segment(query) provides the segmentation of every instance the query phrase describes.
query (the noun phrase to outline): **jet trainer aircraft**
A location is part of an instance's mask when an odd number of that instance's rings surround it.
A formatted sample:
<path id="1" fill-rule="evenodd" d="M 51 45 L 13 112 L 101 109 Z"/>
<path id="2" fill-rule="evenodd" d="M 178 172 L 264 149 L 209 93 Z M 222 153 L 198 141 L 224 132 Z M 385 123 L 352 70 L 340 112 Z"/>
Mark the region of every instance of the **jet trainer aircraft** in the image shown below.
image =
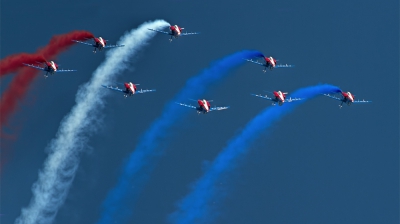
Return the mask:
<path id="1" fill-rule="evenodd" d="M 272 71 L 275 68 L 287 68 L 294 67 L 294 65 L 282 64 L 277 64 L 277 60 L 271 56 L 269 57 L 263 57 L 264 61 L 264 63 L 258 62 L 259 61 L 254 61 L 251 59 L 245 59 L 246 61 L 254 63 L 266 67 L 263 69 L 263 73 L 264 71 L 265 73 L 268 68 Z"/>
<path id="2" fill-rule="evenodd" d="M 168 35 L 170 35 L 170 42 L 171 42 L 173 37 L 176 38 L 183 36 L 192 35 L 201 34 L 197 32 L 187 33 L 188 32 L 183 33 L 182 30 L 185 29 L 178 26 L 179 25 L 169 26 L 170 32 L 163 31 L 159 30 L 149 29 L 149 30 L 161 33 Z"/>
<path id="3" fill-rule="evenodd" d="M 53 61 L 47 62 L 49 61 L 44 61 L 46 62 L 39 62 L 37 63 L 42 63 L 46 66 L 44 67 L 36 66 L 32 64 L 27 64 L 23 63 L 23 65 L 31 67 L 36 69 L 41 70 L 46 72 L 45 77 L 46 78 L 48 77 L 48 73 L 50 73 L 52 75 L 57 72 L 74 72 L 78 70 L 68 70 L 58 69 L 58 65 Z"/>
<path id="4" fill-rule="evenodd" d="M 97 37 L 99 38 L 94 37 L 93 39 L 94 41 L 93 45 L 92 43 L 84 42 L 75 40 L 71 40 L 74 42 L 83 44 L 88 45 L 94 47 L 94 51 L 92 52 L 96 53 L 97 48 L 100 52 L 103 48 L 111 48 L 120 47 L 124 47 L 124 45 L 107 45 L 107 40 L 106 40 L 101 37 Z"/>
<path id="5" fill-rule="evenodd" d="M 202 113 L 205 114 L 212 111 L 223 110 L 227 109 L 230 107 L 211 107 L 210 102 L 212 101 L 208 101 L 204 99 L 202 100 L 197 100 L 197 102 L 199 106 L 197 107 L 194 106 L 181 103 L 177 103 L 178 105 L 188 107 L 192 109 L 198 110 L 197 111 L 198 114 Z"/>
<path id="6" fill-rule="evenodd" d="M 124 83 L 125 90 L 117 87 L 114 87 L 110 85 L 109 86 L 103 85 L 101 85 L 105 88 L 120 92 L 124 93 L 124 97 L 132 96 L 135 94 L 145 93 L 157 91 L 155 89 L 147 90 L 149 89 L 142 90 L 144 89 L 138 90 L 137 89 L 136 85 L 141 85 L 139 84 L 134 84 L 131 82 L 127 83 Z"/>
<path id="7" fill-rule="evenodd" d="M 286 99 L 287 92 L 284 93 L 280 91 L 272 91 L 274 92 L 269 92 L 272 93 L 274 96 L 274 98 L 271 98 L 266 95 L 264 96 L 255 94 L 251 94 L 251 95 L 265 99 L 269 100 L 273 102 L 272 105 L 275 106 L 277 102 L 279 106 L 281 106 L 286 102 L 291 103 L 289 102 L 304 100 L 301 98 L 292 98 Z"/>
<path id="8" fill-rule="evenodd" d="M 340 103 L 339 107 L 342 108 L 343 103 L 347 104 L 349 106 L 353 103 L 369 103 L 373 101 L 357 100 L 355 100 L 355 95 L 351 94 L 353 93 L 347 92 L 347 93 L 342 91 L 341 94 L 341 98 L 339 98 L 335 96 L 328 94 L 323 94 L 326 96 L 336 100 L 341 101 L 341 105 Z"/>

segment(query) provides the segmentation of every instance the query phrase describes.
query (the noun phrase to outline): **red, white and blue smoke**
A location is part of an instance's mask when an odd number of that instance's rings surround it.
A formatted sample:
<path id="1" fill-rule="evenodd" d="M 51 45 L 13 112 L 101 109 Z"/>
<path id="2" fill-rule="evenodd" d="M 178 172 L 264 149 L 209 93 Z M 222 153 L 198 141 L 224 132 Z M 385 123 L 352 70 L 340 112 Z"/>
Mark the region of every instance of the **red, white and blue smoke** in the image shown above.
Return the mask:
<path id="1" fill-rule="evenodd" d="M 269 107 L 265 109 L 250 121 L 240 133 L 228 142 L 227 146 L 223 149 L 209 167 L 202 177 L 195 182 L 192 186 L 192 191 L 178 203 L 178 209 L 170 215 L 169 220 L 172 223 L 178 224 L 201 223 L 211 223 L 217 214 L 215 211 L 210 213 L 211 203 L 222 199 L 227 195 L 218 189 L 217 184 L 218 180 L 225 177 L 238 166 L 238 159 L 246 155 L 251 144 L 261 136 L 261 134 L 273 124 L 302 104 L 307 100 L 315 97 L 321 94 L 334 93 L 340 92 L 339 88 L 335 86 L 324 84 L 303 88 L 294 92 L 290 97 L 305 98 L 305 100 L 288 103 L 278 107 Z"/>
<path id="2" fill-rule="evenodd" d="M 204 70 L 194 77 L 188 80 L 185 85 L 181 90 L 165 107 L 161 116 L 154 121 L 149 128 L 143 135 L 139 143 L 129 157 L 127 162 L 124 166 L 120 177 L 116 186 L 109 192 L 107 197 L 103 203 L 103 213 L 98 223 L 125 223 L 132 214 L 132 208 L 136 197 L 141 191 L 142 187 L 156 164 L 155 160 L 163 154 L 163 150 L 160 144 L 166 137 L 165 133 L 187 114 L 187 110 L 183 110 L 175 104 L 188 98 L 193 98 L 203 95 L 210 86 L 214 85 L 223 80 L 229 73 L 232 70 L 245 62 L 243 59 L 248 59 L 256 57 L 260 57 L 263 55 L 258 51 L 240 51 L 212 63 L 210 67 Z"/>

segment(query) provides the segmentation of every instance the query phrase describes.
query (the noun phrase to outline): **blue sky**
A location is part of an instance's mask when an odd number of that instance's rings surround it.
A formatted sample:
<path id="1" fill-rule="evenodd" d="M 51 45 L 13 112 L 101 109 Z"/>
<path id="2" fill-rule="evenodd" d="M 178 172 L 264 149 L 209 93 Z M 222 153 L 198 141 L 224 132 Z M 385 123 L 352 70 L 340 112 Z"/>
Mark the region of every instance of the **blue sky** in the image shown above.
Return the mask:
<path id="1" fill-rule="evenodd" d="M 122 75 L 120 82 L 132 81 L 146 88 L 156 88 L 158 92 L 125 99 L 117 94 L 108 97 L 101 127 L 90 139 L 89 147 L 82 156 L 80 167 L 67 199 L 56 218 L 56 223 L 95 223 L 100 216 L 101 205 L 108 191 L 115 185 L 123 163 L 138 142 L 141 135 L 160 114 L 165 104 L 183 87 L 186 80 L 197 74 L 211 62 L 234 52 L 245 49 L 255 49 L 277 58 L 283 63 L 296 64 L 294 69 L 279 69 L 263 74 L 261 66 L 246 64 L 235 71 L 219 86 L 210 88 L 203 97 L 212 99 L 219 105 L 230 105 L 231 109 L 199 117 L 195 112 L 172 129 L 168 141 L 163 143 L 167 149 L 135 205 L 136 214 L 131 221 L 142 223 L 167 223 L 167 216 L 176 209 L 175 204 L 188 193 L 190 184 L 202 175 L 208 161 L 212 161 L 231 137 L 238 133 L 250 119 L 271 104 L 249 95 L 265 90 L 280 90 L 290 92 L 302 87 L 322 83 L 330 83 L 353 93 L 358 97 L 374 101 L 369 105 L 354 105 L 340 109 L 336 101 L 322 97 L 311 100 L 277 123 L 255 143 L 234 174 L 220 182 L 230 195 L 215 208 L 219 215 L 216 223 L 395 223 L 399 220 L 399 31 L 398 1 L 377 2 L 373 1 L 351 2 L 342 0 L 329 2 L 311 1 L 302 2 L 294 1 L 275 2 L 255 1 L 238 2 L 188 1 L 141 2 L 123 1 L 106 2 L 94 1 L 43 1 L 29 2 L 17 1 L 1 2 L 1 58 L 14 53 L 35 51 L 37 47 L 45 45 L 52 35 L 68 32 L 75 29 L 86 29 L 114 43 L 126 32 L 148 20 L 161 19 L 185 27 L 187 31 L 199 31 L 201 35 L 182 38 L 171 43 L 165 35 L 157 35 L 132 64 L 133 69 Z M 19 140 L 13 144 L 13 152 L 1 176 L 1 220 L 5 223 L 12 223 L 32 197 L 30 189 L 46 156 L 45 148 L 54 136 L 62 119 L 72 109 L 78 87 L 89 80 L 92 73 L 104 59 L 104 53 L 93 54 L 90 48 L 79 45 L 59 57 L 57 61 L 62 67 L 77 69 L 75 74 L 58 74 L 47 79 L 38 78 L 21 110 L 14 117 L 11 124 L 18 129 Z M 1 89 L 6 88 L 9 78 L 1 81 Z"/>

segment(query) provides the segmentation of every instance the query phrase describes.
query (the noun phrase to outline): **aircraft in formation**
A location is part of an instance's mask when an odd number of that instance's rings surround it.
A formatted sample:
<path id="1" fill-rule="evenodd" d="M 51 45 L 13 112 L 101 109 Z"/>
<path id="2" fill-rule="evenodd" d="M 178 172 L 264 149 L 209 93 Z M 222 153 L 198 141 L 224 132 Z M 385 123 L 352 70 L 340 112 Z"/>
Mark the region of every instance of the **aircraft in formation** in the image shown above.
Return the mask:
<path id="1" fill-rule="evenodd" d="M 273 98 L 266 96 L 268 95 L 262 96 L 264 95 L 251 94 L 251 95 L 262 98 L 268 100 L 272 101 L 273 102 L 272 105 L 275 106 L 277 102 L 279 106 L 281 106 L 286 102 L 290 103 L 291 102 L 303 100 L 302 98 L 292 98 L 286 99 L 287 92 L 275 91 L 269 93 L 272 93 L 274 97 Z"/>
<path id="2" fill-rule="evenodd" d="M 212 111 L 216 111 L 228 109 L 229 107 L 230 106 L 220 107 L 211 107 L 210 101 L 211 103 L 212 101 L 213 100 L 208 100 L 208 101 L 204 99 L 202 100 L 198 99 L 197 102 L 199 106 L 198 107 L 182 103 L 175 102 L 178 104 L 178 105 L 190 108 L 196 110 L 198 114 L 202 113 L 204 114 L 208 113 Z"/>
<path id="3" fill-rule="evenodd" d="M 160 30 L 150 29 L 149 30 L 157 32 L 171 36 L 170 37 L 170 42 L 172 42 L 172 39 L 173 37 L 177 39 L 177 38 L 181 36 L 194 35 L 199 34 L 198 32 L 186 33 L 188 32 L 183 33 L 182 31 L 184 28 L 177 26 L 179 25 L 173 25 L 175 26 L 170 26 L 169 29 L 170 31 L 168 32 Z"/>
<path id="4" fill-rule="evenodd" d="M 102 49 L 107 48 L 123 47 L 125 45 L 107 45 L 107 40 L 106 40 L 101 37 L 97 37 L 99 38 L 93 37 L 94 43 L 82 42 L 83 41 L 71 40 L 74 42 L 87 45 L 94 47 L 94 48 L 93 52 L 96 53 L 96 49 L 97 50 L 101 51 Z M 89 38 L 88 40 L 90 40 Z"/>
<path id="5" fill-rule="evenodd" d="M 339 107 L 342 108 L 343 103 L 347 104 L 349 106 L 353 103 L 369 103 L 373 101 L 367 101 L 363 99 L 364 100 L 355 100 L 355 95 L 349 92 L 343 92 L 343 91 L 339 94 L 341 94 L 341 98 L 337 97 L 333 95 L 327 94 L 323 94 L 326 96 L 336 100 L 341 101 L 341 105 L 340 103 Z"/>
<path id="6" fill-rule="evenodd" d="M 50 73 L 52 75 L 57 72 L 74 72 L 78 70 L 68 70 L 58 69 L 58 65 L 53 61 L 46 61 L 44 62 L 37 62 L 37 63 L 46 65 L 44 67 L 38 66 L 31 64 L 27 64 L 23 63 L 23 65 L 31 67 L 36 69 L 41 70 L 46 72 L 45 77 L 46 78 L 48 77 L 48 73 Z"/>
<path id="7" fill-rule="evenodd" d="M 263 72 L 266 72 L 268 68 L 272 71 L 275 68 L 287 68 L 294 67 L 294 65 L 282 64 L 277 64 L 277 61 L 279 61 L 275 59 L 271 56 L 269 57 L 263 56 L 263 63 L 256 61 L 255 61 L 252 59 L 245 59 L 246 61 L 254 63 L 262 66 L 266 68 L 263 69 Z"/>
<path id="8" fill-rule="evenodd" d="M 134 94 L 138 94 L 152 92 L 157 91 L 154 89 L 148 89 L 142 90 L 144 89 L 138 90 L 137 89 L 136 85 L 141 85 L 139 84 L 134 84 L 131 82 L 125 82 L 124 85 L 125 89 L 122 89 L 116 86 L 117 87 L 114 87 L 110 85 L 106 86 L 107 85 L 101 85 L 105 88 L 120 92 L 122 92 L 123 93 L 125 98 L 129 96 L 133 96 Z"/>
<path id="9" fill-rule="evenodd" d="M 132 82 L 123 83 L 125 89 L 117 87 L 119 86 L 102 85 L 102 87 L 123 93 L 125 98 L 137 94 L 157 91 L 154 89 L 145 89 L 137 90 L 137 84 L 133 84 Z M 291 102 L 303 100 L 302 98 L 286 98 L 287 92 L 275 91 L 269 93 L 273 94 L 272 98 L 266 95 L 251 94 L 251 95 L 272 101 L 272 105 L 277 105 L 282 106 L 285 102 L 289 103 Z M 289 68 L 294 67 L 294 65 L 282 64 L 277 64 L 277 60 L 271 56 L 267 57 L 262 55 L 263 62 L 251 59 L 244 59 L 247 61 L 260 65 L 264 67 L 264 73 L 268 69 L 272 71 L 275 68 Z M 204 99 L 202 100 L 197 100 L 198 107 L 182 103 L 177 103 L 178 105 L 188 107 L 197 110 L 198 114 L 203 113 L 205 114 L 212 111 L 223 110 L 230 108 L 228 107 L 211 107 L 210 102 Z M 38 69 L 46 72 L 45 77 L 48 78 L 48 73 L 53 74 L 57 72 L 73 72 L 78 70 L 67 70 L 59 69 L 57 64 L 53 61 L 47 61 L 43 62 L 37 62 L 37 63 L 46 65 L 44 67 L 23 63 L 23 65 Z M 101 37 L 93 37 L 94 43 L 72 40 L 72 41 L 94 47 L 94 53 L 98 50 L 100 51 L 106 48 L 124 47 L 124 45 L 107 45 L 107 41 Z M 336 100 L 341 101 L 340 108 L 342 108 L 343 103 L 350 105 L 353 103 L 369 103 L 372 101 L 360 100 L 355 100 L 355 96 L 349 92 L 341 92 L 341 96 L 340 98 L 334 95 L 324 94 L 326 96 Z M 165 34 L 170 36 L 170 41 L 174 38 L 182 36 L 200 34 L 197 32 L 188 33 L 188 32 L 182 33 L 183 28 L 175 25 L 169 27 L 169 32 L 160 30 L 150 29 L 149 30 Z"/>

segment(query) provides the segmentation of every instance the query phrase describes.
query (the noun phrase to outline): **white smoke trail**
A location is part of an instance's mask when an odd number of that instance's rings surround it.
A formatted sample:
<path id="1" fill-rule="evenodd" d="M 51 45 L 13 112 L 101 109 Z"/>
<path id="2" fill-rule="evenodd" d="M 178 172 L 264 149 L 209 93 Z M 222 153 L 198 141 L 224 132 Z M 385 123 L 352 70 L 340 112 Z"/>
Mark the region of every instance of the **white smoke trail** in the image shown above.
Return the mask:
<path id="1" fill-rule="evenodd" d="M 43 170 L 39 172 L 39 178 L 32 188 L 33 196 L 28 207 L 22 209 L 22 215 L 16 219 L 15 223 L 20 224 L 37 223 L 41 224 L 46 223 L 51 223 L 54 219 L 59 209 L 64 202 L 79 165 L 79 154 L 83 150 L 88 137 L 88 133 L 95 128 L 96 120 L 96 114 L 103 105 L 103 98 L 110 91 L 105 91 L 100 85 L 111 81 L 127 67 L 133 55 L 146 45 L 148 40 L 155 36 L 156 33 L 148 30 L 148 28 L 155 29 L 161 29 L 170 24 L 163 20 L 155 20 L 157 21 L 147 22 L 122 36 L 118 44 L 122 44 L 126 46 L 108 51 L 105 61 L 96 69 L 92 76 L 91 80 L 80 88 L 76 96 L 76 104 L 68 115 L 62 121 L 56 136 L 49 145 L 50 153 L 44 164 Z"/>

